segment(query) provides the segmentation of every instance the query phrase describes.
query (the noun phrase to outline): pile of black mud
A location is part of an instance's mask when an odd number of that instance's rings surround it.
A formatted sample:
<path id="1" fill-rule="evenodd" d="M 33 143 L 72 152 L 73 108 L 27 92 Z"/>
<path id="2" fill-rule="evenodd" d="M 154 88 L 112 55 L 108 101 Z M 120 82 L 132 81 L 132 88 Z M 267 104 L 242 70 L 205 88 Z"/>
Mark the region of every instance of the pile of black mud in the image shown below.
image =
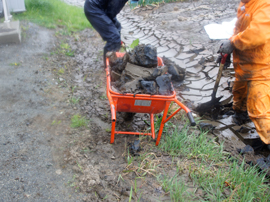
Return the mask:
<path id="1" fill-rule="evenodd" d="M 130 93 L 133 94 L 139 94 L 162 95 L 173 95 L 173 87 L 171 81 L 183 81 L 185 77 L 185 70 L 166 57 L 163 57 L 162 60 L 158 60 L 157 53 L 157 49 L 153 46 L 149 44 L 140 44 L 131 51 L 126 53 L 121 57 L 114 52 L 110 52 L 105 55 L 109 58 L 111 81 L 112 81 L 111 85 L 113 90 L 122 94 Z"/>

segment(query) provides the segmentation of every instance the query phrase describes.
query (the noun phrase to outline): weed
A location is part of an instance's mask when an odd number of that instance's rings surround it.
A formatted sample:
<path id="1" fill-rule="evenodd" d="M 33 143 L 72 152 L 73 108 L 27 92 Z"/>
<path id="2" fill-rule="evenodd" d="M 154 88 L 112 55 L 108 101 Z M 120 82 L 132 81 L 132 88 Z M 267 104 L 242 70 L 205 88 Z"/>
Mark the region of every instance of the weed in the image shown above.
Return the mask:
<path id="1" fill-rule="evenodd" d="M 79 115 L 74 115 L 73 117 L 72 115 L 71 122 L 71 127 L 74 128 L 84 127 L 87 126 L 88 120 L 84 118 L 86 117 L 82 117 Z"/>
<path id="2" fill-rule="evenodd" d="M 124 180 L 121 174 L 120 173 L 117 181 L 117 185 L 119 183 L 120 179 L 124 182 Z"/>
<path id="3" fill-rule="evenodd" d="M 10 63 L 10 66 L 20 66 L 20 63 Z"/>
<path id="4" fill-rule="evenodd" d="M 83 169 L 77 161 L 77 164 L 81 171 L 83 172 Z"/>
<path id="5" fill-rule="evenodd" d="M 170 194 L 171 201 L 175 202 L 179 202 L 183 201 L 184 202 L 188 200 L 186 199 L 190 199 L 190 194 L 187 190 L 187 188 L 184 181 L 178 176 L 178 172 L 171 178 L 166 175 L 162 177 L 160 176 L 159 175 L 158 180 L 161 184 L 161 185 L 165 192 L 169 192 Z"/>
<path id="6" fill-rule="evenodd" d="M 107 99 L 107 96 L 104 94 L 100 96 L 100 99 L 103 100 Z"/>
<path id="7" fill-rule="evenodd" d="M 58 123 L 55 119 L 52 123 L 52 125 L 60 124 L 61 122 L 61 120 L 58 121 Z"/>
<path id="8" fill-rule="evenodd" d="M 72 96 L 70 100 L 70 103 L 74 105 L 75 105 L 79 102 L 80 98 L 81 97 L 75 98 L 77 97 Z"/>
<path id="9" fill-rule="evenodd" d="M 132 155 L 131 157 L 128 150 L 127 160 L 128 166 L 127 166 L 125 171 L 123 172 L 135 172 L 136 175 L 140 177 L 145 177 L 143 176 L 150 175 L 155 176 L 156 170 L 159 164 L 159 162 L 155 154 L 153 153 L 149 153 L 141 154 L 141 155 L 137 157 L 136 162 L 135 159 Z"/>
<path id="10" fill-rule="evenodd" d="M 133 201 L 132 200 L 132 187 L 131 187 L 129 199 L 129 202 Z"/>
<path id="11" fill-rule="evenodd" d="M 107 112 L 104 116 L 106 118 L 110 117 L 109 116 Z"/>
<path id="12" fill-rule="evenodd" d="M 71 186 L 74 186 L 74 182 L 76 178 L 76 177 L 75 173 L 70 181 L 69 179 L 67 183 Z"/>
<path id="13" fill-rule="evenodd" d="M 104 200 L 108 198 L 108 194 L 106 194 L 106 196 L 101 200 Z"/>
<path id="14" fill-rule="evenodd" d="M 91 150 L 87 147 L 88 148 L 83 148 L 81 151 L 81 152 L 86 153 L 90 151 Z"/>
<path id="15" fill-rule="evenodd" d="M 107 128 L 106 131 L 107 132 L 111 132 L 111 128 Z"/>
<path id="16" fill-rule="evenodd" d="M 71 92 L 74 93 L 74 92 L 77 87 L 78 86 L 74 86 L 71 88 Z"/>
<path id="17" fill-rule="evenodd" d="M 58 71 L 59 76 L 60 75 L 65 73 L 65 69 L 64 68 L 60 68 Z"/>
<path id="18" fill-rule="evenodd" d="M 129 166 L 133 161 L 134 159 L 134 157 L 129 154 L 129 150 L 128 149 L 127 162 Z"/>
<path id="19" fill-rule="evenodd" d="M 74 51 L 72 51 L 68 43 L 66 43 L 62 42 L 60 45 L 59 49 L 57 51 L 58 54 L 63 54 L 67 56 L 73 57 L 74 55 Z"/>
<path id="20" fill-rule="evenodd" d="M 76 51 L 67 50 L 65 53 L 65 55 L 70 57 L 74 57 L 74 52 Z"/>
<path id="21" fill-rule="evenodd" d="M 87 75 L 85 75 L 83 81 L 85 81 L 87 77 Z"/>

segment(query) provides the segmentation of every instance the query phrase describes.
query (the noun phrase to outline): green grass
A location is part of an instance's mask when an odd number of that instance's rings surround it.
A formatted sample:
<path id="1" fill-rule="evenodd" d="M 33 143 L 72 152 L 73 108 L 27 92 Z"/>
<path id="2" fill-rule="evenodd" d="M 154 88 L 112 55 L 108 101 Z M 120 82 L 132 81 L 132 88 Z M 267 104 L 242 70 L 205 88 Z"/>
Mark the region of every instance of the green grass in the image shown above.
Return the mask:
<path id="1" fill-rule="evenodd" d="M 72 6 L 65 3 L 60 0 L 25 0 L 26 12 L 20 13 L 12 13 L 15 19 L 31 21 L 32 22 L 48 28 L 56 28 L 58 27 L 66 29 L 69 32 L 82 30 L 86 28 L 91 26 L 87 20 L 84 13 L 83 8 Z"/>
<path id="2" fill-rule="evenodd" d="M 71 122 L 71 128 L 75 128 L 86 127 L 88 123 L 88 120 L 84 117 L 79 116 L 81 115 L 74 115 L 73 117 L 72 115 Z"/>
<path id="3" fill-rule="evenodd" d="M 190 132 L 188 125 L 189 123 L 187 120 L 187 124 L 185 124 L 181 130 L 177 129 L 172 123 L 167 123 L 171 126 L 171 130 L 166 126 L 164 132 L 168 134 L 163 135 L 163 141 L 160 147 L 163 151 L 168 152 L 172 156 L 177 156 L 180 154 L 189 158 L 192 158 L 216 161 L 227 157 L 223 151 L 223 144 L 219 145 L 207 136 L 207 132 L 202 132 L 199 134 L 194 132 Z"/>
<path id="4" fill-rule="evenodd" d="M 182 174 L 179 170 L 183 171 L 188 169 L 189 175 L 195 185 L 203 190 L 204 194 L 204 199 L 207 201 L 238 201 L 242 202 L 247 201 L 269 201 L 269 187 L 266 183 L 265 173 L 259 173 L 257 167 L 248 166 L 244 161 L 240 164 L 236 161 L 230 161 L 228 153 L 223 152 L 223 144 L 218 144 L 207 136 L 207 132 L 195 132 L 190 129 L 187 124 L 180 129 L 171 123 L 169 122 L 166 126 L 163 134 L 163 138 L 158 147 L 172 156 L 182 157 L 180 158 L 188 160 L 184 163 L 177 164 L 177 171 L 176 176 L 180 176 Z M 179 177 L 172 177 L 172 178 L 166 176 L 158 179 L 165 191 L 170 191 L 171 201 L 183 201 L 181 194 L 185 191 L 185 187 L 179 179 Z M 175 188 L 179 186 L 179 190 Z"/>
<path id="5" fill-rule="evenodd" d="M 184 181 L 180 179 L 178 174 L 176 174 L 172 177 L 170 177 L 166 175 L 162 176 L 160 175 L 158 176 L 158 180 L 160 183 L 164 191 L 167 193 L 169 192 L 170 194 L 171 201 L 176 202 L 181 201 L 185 202 L 187 201 L 191 201 L 191 192 L 190 194 L 187 190 L 187 186 L 186 186 Z"/>

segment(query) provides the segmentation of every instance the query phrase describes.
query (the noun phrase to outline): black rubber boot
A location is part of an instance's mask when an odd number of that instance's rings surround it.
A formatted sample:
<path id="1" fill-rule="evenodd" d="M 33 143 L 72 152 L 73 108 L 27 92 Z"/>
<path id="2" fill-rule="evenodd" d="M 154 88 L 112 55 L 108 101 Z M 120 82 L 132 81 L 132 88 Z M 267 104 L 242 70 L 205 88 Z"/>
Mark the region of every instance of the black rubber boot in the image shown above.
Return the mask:
<path id="1" fill-rule="evenodd" d="M 239 126 L 251 121 L 248 115 L 247 111 L 243 111 L 245 112 L 235 112 L 235 113 L 232 117 L 235 124 L 236 122 L 237 126 L 238 124 Z"/>

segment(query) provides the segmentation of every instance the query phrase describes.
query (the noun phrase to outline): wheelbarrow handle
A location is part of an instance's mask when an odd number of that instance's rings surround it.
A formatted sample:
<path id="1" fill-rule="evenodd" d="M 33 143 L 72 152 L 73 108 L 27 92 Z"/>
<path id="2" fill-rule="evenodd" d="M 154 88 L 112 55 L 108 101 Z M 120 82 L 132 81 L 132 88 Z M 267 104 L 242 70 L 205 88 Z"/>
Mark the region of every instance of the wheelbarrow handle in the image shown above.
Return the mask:
<path id="1" fill-rule="evenodd" d="M 195 122 L 191 112 L 188 112 L 187 115 L 191 124 L 191 126 L 195 126 L 196 124 L 196 122 Z"/>

